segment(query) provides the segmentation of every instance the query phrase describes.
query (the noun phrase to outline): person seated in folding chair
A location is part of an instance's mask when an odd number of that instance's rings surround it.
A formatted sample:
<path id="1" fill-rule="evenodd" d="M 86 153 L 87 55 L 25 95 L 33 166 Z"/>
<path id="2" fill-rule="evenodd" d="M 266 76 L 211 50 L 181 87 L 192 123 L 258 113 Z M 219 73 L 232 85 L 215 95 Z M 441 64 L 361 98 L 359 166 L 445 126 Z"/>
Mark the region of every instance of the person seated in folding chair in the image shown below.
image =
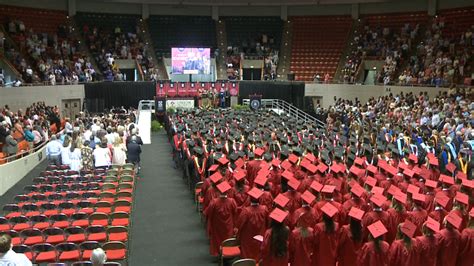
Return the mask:
<path id="1" fill-rule="evenodd" d="M 13 245 L 12 244 L 12 239 L 10 235 L 6 234 L 2 234 L 1 236 L 0 234 L 0 265 L 4 265 L 27 266 L 31 266 L 32 264 L 30 260 L 24 254 L 18 253 L 12 250 Z"/>

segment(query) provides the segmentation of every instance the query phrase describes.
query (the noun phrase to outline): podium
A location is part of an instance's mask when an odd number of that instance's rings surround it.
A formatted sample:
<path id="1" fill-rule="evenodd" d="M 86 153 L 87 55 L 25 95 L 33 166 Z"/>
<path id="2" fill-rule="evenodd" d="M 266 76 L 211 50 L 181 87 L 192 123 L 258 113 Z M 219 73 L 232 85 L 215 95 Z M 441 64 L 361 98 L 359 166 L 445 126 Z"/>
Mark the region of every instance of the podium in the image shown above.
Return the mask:
<path id="1" fill-rule="evenodd" d="M 261 107 L 261 105 L 262 95 L 252 94 L 254 95 L 249 95 L 249 99 L 250 101 L 249 106 L 250 104 L 250 109 L 256 111 L 260 109 Z"/>

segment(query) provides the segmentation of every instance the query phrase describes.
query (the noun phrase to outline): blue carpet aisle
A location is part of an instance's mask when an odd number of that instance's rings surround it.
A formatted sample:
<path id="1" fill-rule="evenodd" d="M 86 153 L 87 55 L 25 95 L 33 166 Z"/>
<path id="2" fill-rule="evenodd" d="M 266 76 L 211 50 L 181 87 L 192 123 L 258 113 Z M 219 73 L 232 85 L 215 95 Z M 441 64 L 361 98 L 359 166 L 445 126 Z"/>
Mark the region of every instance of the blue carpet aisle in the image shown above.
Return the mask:
<path id="1" fill-rule="evenodd" d="M 173 168 L 171 156 L 171 148 L 165 132 L 152 135 L 152 144 L 142 146 L 142 171 L 136 185 L 134 200 L 134 209 L 132 213 L 132 223 L 129 247 L 129 266 L 146 266 L 150 265 L 169 266 L 182 266 L 189 265 L 198 266 L 217 265 L 208 254 L 208 243 L 203 226 L 196 211 L 192 195 L 182 177 L 182 172 Z"/>

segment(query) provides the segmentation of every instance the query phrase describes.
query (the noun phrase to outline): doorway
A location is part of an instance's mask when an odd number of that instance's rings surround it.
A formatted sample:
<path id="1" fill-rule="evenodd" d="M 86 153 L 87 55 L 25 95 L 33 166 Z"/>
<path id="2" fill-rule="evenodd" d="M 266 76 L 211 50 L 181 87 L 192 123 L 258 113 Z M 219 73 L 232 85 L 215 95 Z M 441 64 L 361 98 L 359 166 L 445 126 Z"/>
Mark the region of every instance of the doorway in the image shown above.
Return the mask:
<path id="1" fill-rule="evenodd" d="M 81 111 L 81 100 L 79 99 L 66 99 L 62 100 L 62 109 L 61 107 L 62 113 L 62 117 L 68 117 L 72 120 L 73 120 L 77 117 L 78 117 Z"/>

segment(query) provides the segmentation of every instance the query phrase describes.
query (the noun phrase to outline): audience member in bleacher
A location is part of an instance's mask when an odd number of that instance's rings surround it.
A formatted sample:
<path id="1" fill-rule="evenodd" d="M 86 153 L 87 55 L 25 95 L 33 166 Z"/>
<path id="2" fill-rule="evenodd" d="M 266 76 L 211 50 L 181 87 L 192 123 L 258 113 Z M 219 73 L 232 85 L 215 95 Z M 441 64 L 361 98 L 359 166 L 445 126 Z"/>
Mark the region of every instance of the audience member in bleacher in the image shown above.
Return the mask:
<path id="1" fill-rule="evenodd" d="M 58 139 L 57 138 L 55 134 L 53 134 L 50 139 L 50 140 L 46 146 L 45 150 L 47 158 L 49 162 L 49 164 L 59 166 L 61 163 L 61 155 L 62 145 Z"/>
<path id="2" fill-rule="evenodd" d="M 16 252 L 12 250 L 13 245 L 12 242 L 12 237 L 6 233 L 2 233 L 0 236 L 0 264 L 3 265 L 27 266 L 31 266 L 32 264 L 25 254 L 17 253 Z"/>

